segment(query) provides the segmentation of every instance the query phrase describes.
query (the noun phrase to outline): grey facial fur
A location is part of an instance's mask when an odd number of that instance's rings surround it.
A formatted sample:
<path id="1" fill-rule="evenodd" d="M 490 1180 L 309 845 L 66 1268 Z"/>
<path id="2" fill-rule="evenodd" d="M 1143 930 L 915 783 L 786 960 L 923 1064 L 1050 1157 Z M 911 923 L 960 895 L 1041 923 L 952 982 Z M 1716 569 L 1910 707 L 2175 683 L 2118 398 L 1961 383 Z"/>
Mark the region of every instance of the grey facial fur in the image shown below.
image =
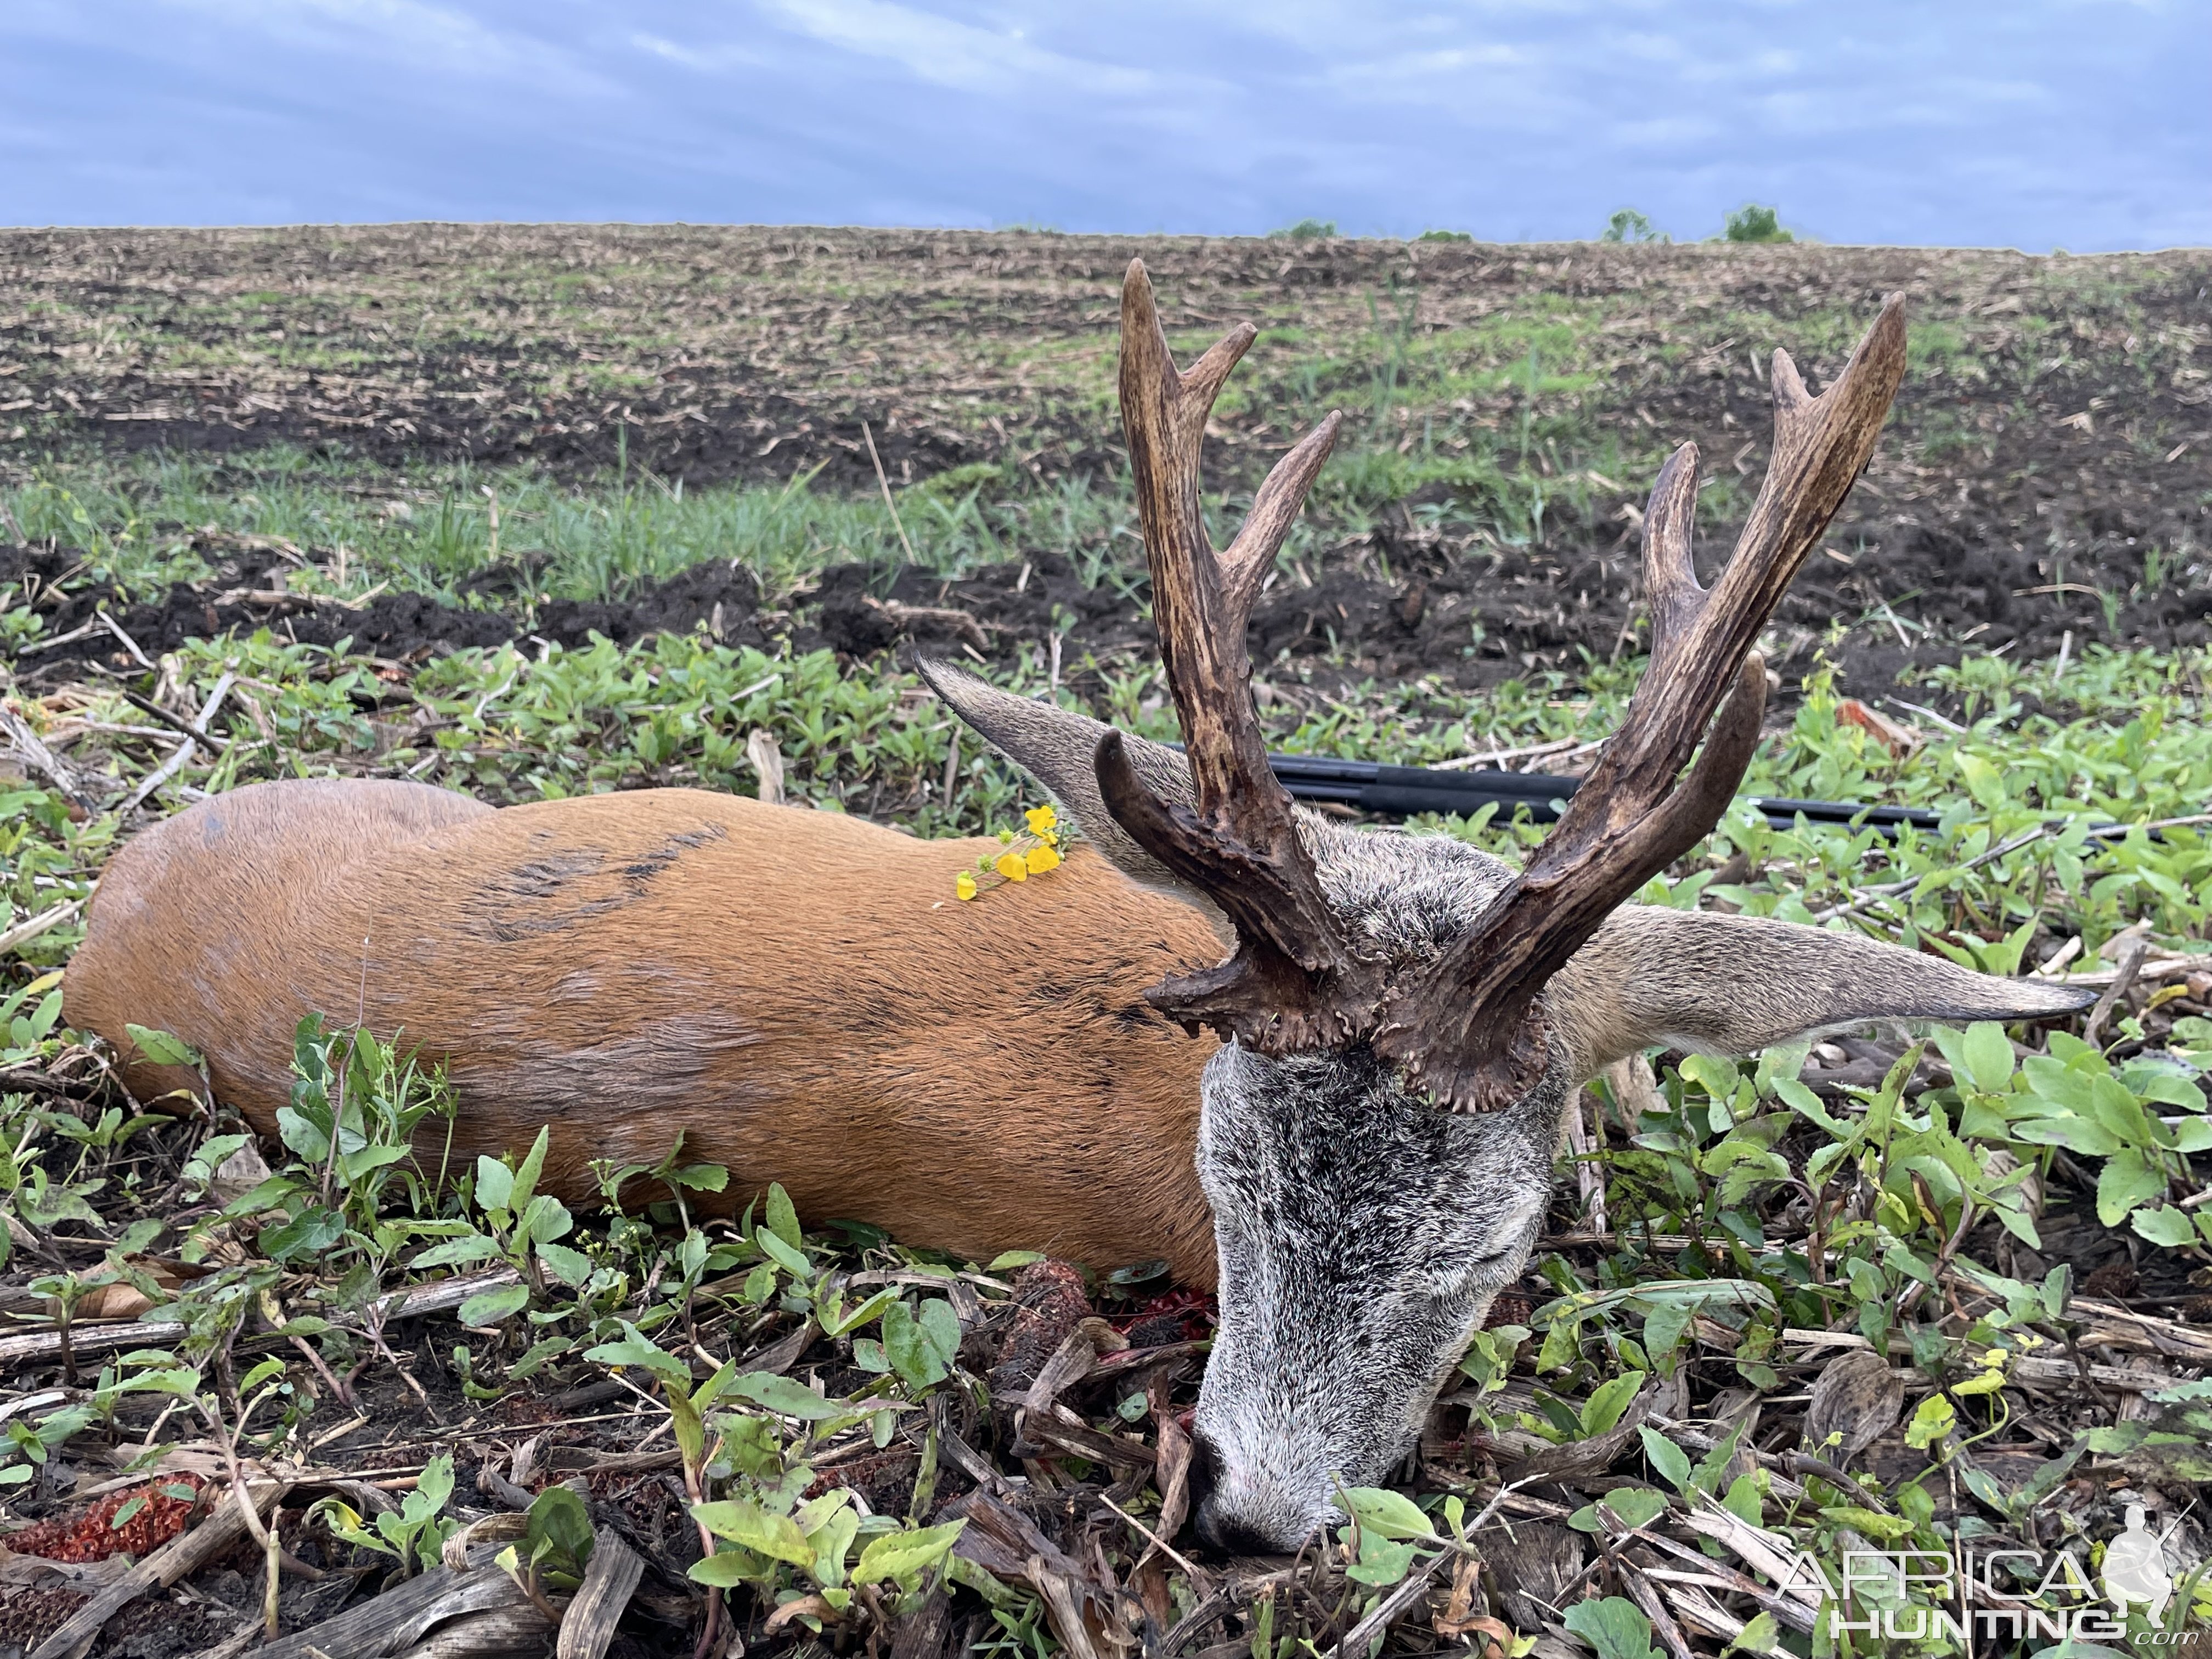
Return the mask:
<path id="1" fill-rule="evenodd" d="M 1570 1078 L 1565 1055 L 1557 1053 L 1542 1083 L 1511 1110 L 1486 1117 L 1446 1115 L 1364 1046 L 1273 1059 L 1224 1046 L 1205 1068 L 1197 1165 L 1215 1216 L 1221 1318 L 1194 1424 L 1212 1479 L 1197 1514 L 1200 1534 L 1218 1547 L 1244 1550 L 1290 1549 L 1329 1518 L 1335 1487 L 1380 1483 L 1412 1447 L 1435 1395 L 1499 1290 L 1516 1279 L 1541 1224 Z M 1305 826 L 1332 901 L 1387 955 L 1407 964 L 1434 954 L 1474 916 L 1508 873 L 1496 860 L 1449 839 L 1339 831 L 1311 821 Z"/>
<path id="2" fill-rule="evenodd" d="M 1198 1516 L 1201 1536 L 1232 1550 L 1289 1549 L 1328 1519 L 1335 1486 L 1381 1484 L 1413 1445 L 1435 1395 L 1499 1291 L 1516 1279 L 1536 1236 L 1550 1188 L 1551 1150 L 1569 1086 L 1562 1066 L 1512 1110 L 1486 1118 L 1443 1114 L 1364 1049 L 1272 1060 L 1225 1047 L 1206 1067 L 1198 1166 L 1215 1214 L 1222 1314 L 1194 1423 L 1214 1462 L 1214 1484 Z"/>

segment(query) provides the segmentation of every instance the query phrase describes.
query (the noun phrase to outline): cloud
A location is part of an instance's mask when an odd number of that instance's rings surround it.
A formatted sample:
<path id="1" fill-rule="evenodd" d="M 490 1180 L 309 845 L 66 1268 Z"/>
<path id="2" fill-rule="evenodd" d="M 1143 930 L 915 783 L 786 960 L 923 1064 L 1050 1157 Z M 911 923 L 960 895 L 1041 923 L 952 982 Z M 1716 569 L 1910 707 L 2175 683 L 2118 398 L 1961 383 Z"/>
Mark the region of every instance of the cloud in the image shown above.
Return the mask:
<path id="1" fill-rule="evenodd" d="M 1725 211 L 1753 198 L 1831 240 L 2100 247 L 2212 242 L 2212 127 L 2193 66 L 2201 63 L 2201 13 L 2167 0 L 1863 0 L 1847 10 L 1806 0 L 1131 0 L 1107 8 L 1000 0 L 14 0 L 0 10 L 0 50 L 18 65 L 0 131 L 0 221 L 80 222 L 449 217 L 1055 225 L 1063 228 L 1252 233 L 1314 216 L 1364 234 L 1452 226 L 1499 238 L 1587 236 L 1632 203 L 1680 237 L 1714 234 Z"/>
<path id="2" fill-rule="evenodd" d="M 926 83 L 1004 96 L 1031 97 L 1042 89 L 1079 86 L 1093 95 L 1124 95 L 1152 89 L 1157 78 L 1146 70 L 1097 60 L 1081 61 L 1034 45 L 1024 26 L 982 27 L 884 0 L 768 0 L 763 9 L 796 31 L 834 49 L 889 61 Z"/>

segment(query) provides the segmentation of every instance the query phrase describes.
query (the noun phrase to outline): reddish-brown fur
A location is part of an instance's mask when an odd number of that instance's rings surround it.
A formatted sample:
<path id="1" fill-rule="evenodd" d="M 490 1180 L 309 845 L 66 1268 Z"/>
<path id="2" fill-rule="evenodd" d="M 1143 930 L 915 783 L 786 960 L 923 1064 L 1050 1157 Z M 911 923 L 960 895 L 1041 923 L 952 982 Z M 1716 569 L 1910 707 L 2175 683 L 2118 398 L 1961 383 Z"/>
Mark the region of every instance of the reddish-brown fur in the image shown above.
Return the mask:
<path id="1" fill-rule="evenodd" d="M 310 1011 L 369 1028 L 447 1063 L 461 1102 L 455 1147 L 468 1153 L 523 1148 L 550 1123 L 547 1185 L 569 1201 L 592 1195 L 592 1160 L 658 1162 L 683 1133 L 685 1158 L 727 1165 L 735 1202 L 779 1181 L 809 1219 L 865 1218 L 905 1241 L 975 1255 L 1030 1246 L 1103 1267 L 1164 1258 L 1182 1282 L 1210 1285 L 1216 1272 L 1209 1212 L 1192 1164 L 1202 1068 L 1215 1040 L 1192 1040 L 1148 1007 L 1145 989 L 1218 956 L 1217 938 L 1197 911 L 1140 888 L 1085 847 L 1050 873 L 958 902 L 952 881 L 991 842 L 925 842 L 854 818 L 696 791 L 659 790 L 490 809 L 447 792 L 398 782 L 301 781 L 254 787 L 205 801 L 133 839 L 102 875 L 85 944 L 66 973 L 66 1018 L 127 1052 L 126 1022 L 173 1032 L 205 1052 L 216 1091 L 267 1133 L 287 1096 L 294 1026 Z M 126 1076 L 143 1095 L 185 1080 L 139 1060 Z"/>

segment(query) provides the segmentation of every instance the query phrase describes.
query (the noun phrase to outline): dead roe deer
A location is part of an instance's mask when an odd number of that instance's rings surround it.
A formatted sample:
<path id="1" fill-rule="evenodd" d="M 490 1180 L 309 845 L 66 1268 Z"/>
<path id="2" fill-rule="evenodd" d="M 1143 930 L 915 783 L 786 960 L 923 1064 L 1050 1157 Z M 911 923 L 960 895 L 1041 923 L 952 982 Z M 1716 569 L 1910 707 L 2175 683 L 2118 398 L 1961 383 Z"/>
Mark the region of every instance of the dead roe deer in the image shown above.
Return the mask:
<path id="1" fill-rule="evenodd" d="M 1334 1484 L 1377 1480 L 1406 1453 L 1437 1390 L 1538 1235 L 1567 1103 L 1583 1079 L 1653 1042 L 1733 1053 L 1881 1018 L 2020 1020 L 2073 1012 L 2083 999 L 2068 988 L 1990 977 L 1844 932 L 1624 903 L 1717 822 L 1759 739 L 1766 679 L 1753 641 L 1866 461 L 1905 364 L 1901 302 L 1892 299 L 1834 385 L 1815 399 L 1778 352 L 1772 462 L 1732 560 L 1709 593 L 1690 562 L 1698 454 L 1685 445 L 1661 471 L 1643 526 L 1651 662 L 1618 732 L 1522 871 L 1451 838 L 1343 826 L 1297 809 L 1270 773 L 1249 684 L 1246 617 L 1338 425 L 1334 415 L 1279 462 L 1229 548 L 1212 549 L 1200 516 L 1199 455 L 1208 408 L 1255 331 L 1244 326 L 1178 374 L 1139 264 L 1123 289 L 1121 388 L 1164 664 L 1186 742 L 1182 755 L 935 664 L 924 670 L 940 696 L 1048 792 L 1085 837 L 1048 877 L 954 903 L 954 877 L 995 842 L 918 841 L 856 818 L 674 788 L 491 808 L 406 781 L 299 781 L 257 786 L 207 800 L 136 837 L 109 865 L 66 982 L 66 1017 L 125 1052 L 130 1086 L 148 1095 L 187 1081 L 130 1053 L 125 1022 L 171 1030 L 204 1050 L 214 1090 L 266 1133 L 286 1096 L 294 1025 L 313 1010 L 398 1036 L 451 1070 L 465 1152 L 520 1149 L 550 1124 L 548 1188 L 586 1197 L 591 1159 L 658 1160 L 682 1132 L 686 1156 L 728 1165 L 732 1202 L 780 1181 L 809 1218 L 866 1218 L 905 1241 L 975 1255 L 1028 1245 L 1103 1266 L 1164 1257 L 1183 1282 L 1218 1287 L 1222 1318 L 1198 1406 L 1202 1536 L 1234 1547 L 1292 1547 L 1329 1516 Z"/>

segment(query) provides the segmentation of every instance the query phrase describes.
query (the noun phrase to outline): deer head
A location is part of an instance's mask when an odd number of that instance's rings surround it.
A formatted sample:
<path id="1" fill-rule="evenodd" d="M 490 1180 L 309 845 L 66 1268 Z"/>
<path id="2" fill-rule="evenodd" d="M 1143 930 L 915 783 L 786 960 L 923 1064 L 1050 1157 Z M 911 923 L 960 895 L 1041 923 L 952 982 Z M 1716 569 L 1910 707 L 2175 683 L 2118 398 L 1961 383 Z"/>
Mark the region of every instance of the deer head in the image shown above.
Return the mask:
<path id="1" fill-rule="evenodd" d="M 1178 373 L 1141 262 L 1131 264 L 1123 293 L 1121 398 L 1151 571 L 1159 647 L 1185 741 L 1182 755 L 933 663 L 924 672 L 966 721 L 1040 781 L 1104 855 L 1134 878 L 1206 909 L 1230 954 L 1148 994 L 1167 1017 L 1224 1039 L 1205 1070 L 1196 1160 L 1216 1229 L 1222 1318 L 1195 1419 L 1206 1491 L 1196 1514 L 1201 1536 L 1229 1548 L 1290 1548 L 1330 1518 L 1335 1487 L 1378 1481 L 1407 1454 L 1442 1382 L 1538 1236 L 1566 1105 L 1580 1081 L 1655 1042 L 1738 1054 L 1806 1034 L 1887 1018 L 2027 1019 L 2075 1011 L 2080 993 L 1984 976 L 1856 935 L 1742 917 L 1623 905 L 1626 899 L 1708 834 L 1730 800 L 1759 736 L 1766 678 L 1753 642 L 1866 461 L 1905 365 L 1902 301 L 1892 298 L 1832 386 L 1811 398 L 1785 353 L 1773 359 L 1775 437 L 1770 469 L 1731 561 L 1710 592 L 1697 583 L 1689 552 L 1698 453 L 1685 444 L 1662 470 L 1644 518 L 1644 575 L 1655 629 L 1649 668 L 1618 731 L 1544 842 L 1521 870 L 1452 839 L 1340 826 L 1296 807 L 1272 774 L 1249 684 L 1248 614 L 1340 423 L 1334 413 L 1275 465 L 1234 541 L 1217 553 L 1200 516 L 1200 451 L 1208 408 L 1255 331 L 1243 326 Z"/>

